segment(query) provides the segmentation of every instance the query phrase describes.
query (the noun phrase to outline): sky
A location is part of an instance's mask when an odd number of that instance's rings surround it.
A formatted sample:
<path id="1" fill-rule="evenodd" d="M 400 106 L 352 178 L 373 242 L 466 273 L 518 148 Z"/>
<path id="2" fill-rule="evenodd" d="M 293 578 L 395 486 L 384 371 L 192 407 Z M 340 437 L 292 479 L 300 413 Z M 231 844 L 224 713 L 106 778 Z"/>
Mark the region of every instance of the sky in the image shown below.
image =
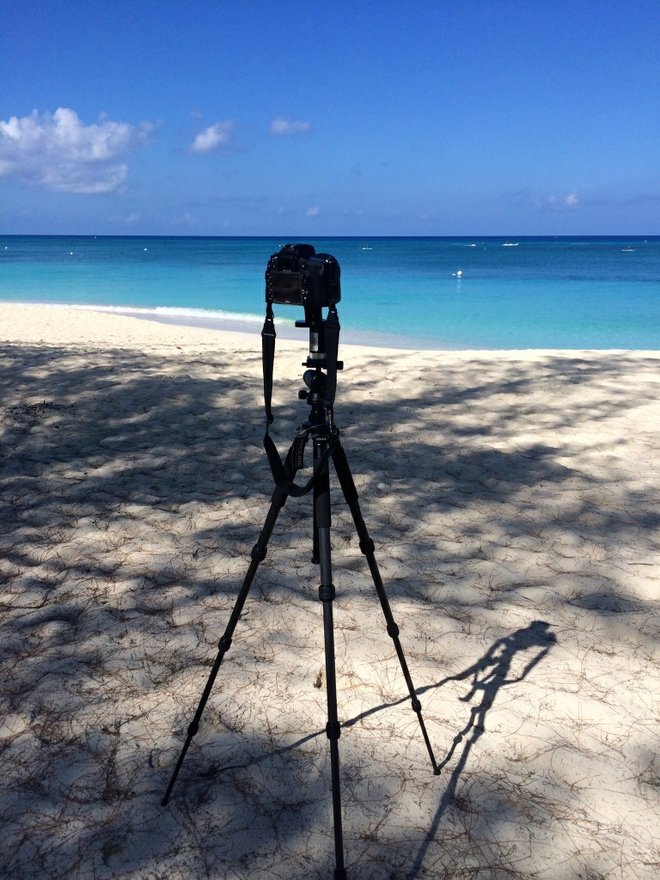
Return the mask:
<path id="1" fill-rule="evenodd" d="M 0 35 L 0 234 L 359 235 L 660 234 L 660 6 L 656 0 L 417 0 L 413 2 L 362 0 L 241 0 L 157 0 L 2 0 Z"/>

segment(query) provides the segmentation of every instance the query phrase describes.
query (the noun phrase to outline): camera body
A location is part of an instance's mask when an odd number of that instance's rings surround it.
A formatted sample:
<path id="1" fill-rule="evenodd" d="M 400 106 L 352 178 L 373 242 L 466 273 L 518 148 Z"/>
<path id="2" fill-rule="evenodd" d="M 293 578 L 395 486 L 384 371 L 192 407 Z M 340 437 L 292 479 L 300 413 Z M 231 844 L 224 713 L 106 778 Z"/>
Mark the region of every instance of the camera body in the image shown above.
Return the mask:
<path id="1" fill-rule="evenodd" d="M 317 253 L 311 244 L 287 244 L 269 258 L 265 274 L 266 320 L 262 334 L 266 348 L 270 348 L 275 336 L 272 304 L 297 305 L 304 307 L 304 320 L 295 321 L 296 328 L 309 328 L 309 354 L 306 365 L 316 370 L 327 369 L 329 375 L 326 388 L 326 399 L 333 400 L 336 381 L 336 371 L 343 368 L 342 363 L 336 359 L 340 329 L 336 305 L 341 299 L 339 262 L 332 256 L 325 253 Z M 324 318 L 324 308 L 327 312 Z"/>
<path id="2" fill-rule="evenodd" d="M 266 282 L 266 303 L 304 306 L 305 322 L 296 322 L 300 326 L 315 326 L 321 319 L 321 309 L 335 306 L 341 300 L 340 281 L 340 267 L 336 259 L 329 254 L 317 253 L 311 244 L 287 244 L 277 253 L 270 257 L 265 274 Z"/>

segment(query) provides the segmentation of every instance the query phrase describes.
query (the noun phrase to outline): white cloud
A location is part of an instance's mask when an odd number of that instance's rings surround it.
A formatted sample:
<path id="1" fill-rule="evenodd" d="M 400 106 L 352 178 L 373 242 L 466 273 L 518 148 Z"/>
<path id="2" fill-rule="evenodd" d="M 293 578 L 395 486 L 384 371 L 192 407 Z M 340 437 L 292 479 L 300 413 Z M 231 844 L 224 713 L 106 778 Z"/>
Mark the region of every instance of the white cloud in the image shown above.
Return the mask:
<path id="1" fill-rule="evenodd" d="M 546 197 L 536 199 L 535 203 L 537 207 L 558 210 L 574 208 L 578 206 L 580 201 L 577 193 L 573 192 L 563 196 L 559 196 L 553 195 Z"/>
<path id="2" fill-rule="evenodd" d="M 180 222 L 190 227 L 196 227 L 200 226 L 200 221 L 197 215 L 189 211 L 185 211 L 179 218 Z"/>
<path id="3" fill-rule="evenodd" d="M 137 126 L 103 119 L 97 124 L 85 125 L 73 109 L 59 108 L 52 114 L 35 110 L 28 116 L 0 120 L 0 176 L 11 176 L 59 191 L 84 194 L 107 193 L 118 189 L 128 177 L 128 165 L 123 160 L 125 156 L 148 139 L 154 128 L 149 122 Z"/>
<path id="4" fill-rule="evenodd" d="M 198 134 L 189 148 L 189 152 L 199 154 L 203 154 L 217 151 L 217 150 L 230 144 L 234 126 L 233 120 L 222 121 L 208 127 Z"/>
<path id="5" fill-rule="evenodd" d="M 319 206 L 312 206 L 307 209 L 305 213 L 307 217 L 311 217 L 310 218 L 318 216 L 320 212 L 320 210 Z"/>
<path id="6" fill-rule="evenodd" d="M 306 133 L 311 130 L 311 123 L 304 121 L 296 121 L 282 117 L 278 117 L 271 122 L 270 129 L 270 133 L 275 136 L 286 136 Z"/>

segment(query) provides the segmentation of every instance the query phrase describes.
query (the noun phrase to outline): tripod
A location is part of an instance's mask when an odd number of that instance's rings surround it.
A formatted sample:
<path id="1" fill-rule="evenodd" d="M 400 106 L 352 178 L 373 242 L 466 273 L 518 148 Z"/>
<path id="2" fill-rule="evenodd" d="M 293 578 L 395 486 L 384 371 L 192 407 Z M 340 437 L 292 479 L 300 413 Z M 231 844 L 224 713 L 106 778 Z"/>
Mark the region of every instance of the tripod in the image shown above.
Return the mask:
<path id="1" fill-rule="evenodd" d="M 435 774 L 440 773 L 424 723 L 421 704 L 417 696 L 399 638 L 399 629 L 394 619 L 374 554 L 374 543 L 369 534 L 360 509 L 357 491 L 333 416 L 333 405 L 337 370 L 344 366 L 336 359 L 339 328 L 334 302 L 327 319 L 318 322 L 326 338 L 328 354 L 312 353 L 304 366 L 312 367 L 302 376 L 306 386 L 298 395 L 310 405 L 310 417 L 298 428 L 283 465 L 267 432 L 264 442 L 276 483 L 262 530 L 251 552 L 251 560 L 224 633 L 219 641 L 217 654 L 162 802 L 166 806 L 192 740 L 198 730 L 200 721 L 224 657 L 231 645 L 233 635 L 258 568 L 266 556 L 269 541 L 281 510 L 290 495 L 301 496 L 313 490 L 313 561 L 320 569 L 319 596 L 323 609 L 327 711 L 326 734 L 330 744 L 332 802 L 334 824 L 335 880 L 345 880 L 338 740 L 342 729 L 338 719 L 333 614 L 335 591 L 332 576 L 331 551 L 331 509 L 329 463 L 331 459 L 358 535 L 360 550 L 366 558 L 386 623 L 388 635 L 392 638 L 410 697 Z M 270 302 L 262 335 L 264 356 L 264 382 L 267 417 L 271 422 L 270 401 L 275 334 Z M 293 482 L 296 472 L 303 467 L 305 445 L 311 440 L 313 448 L 313 473 L 307 484 L 301 488 Z M 297 326 L 310 326 L 302 321 Z"/>

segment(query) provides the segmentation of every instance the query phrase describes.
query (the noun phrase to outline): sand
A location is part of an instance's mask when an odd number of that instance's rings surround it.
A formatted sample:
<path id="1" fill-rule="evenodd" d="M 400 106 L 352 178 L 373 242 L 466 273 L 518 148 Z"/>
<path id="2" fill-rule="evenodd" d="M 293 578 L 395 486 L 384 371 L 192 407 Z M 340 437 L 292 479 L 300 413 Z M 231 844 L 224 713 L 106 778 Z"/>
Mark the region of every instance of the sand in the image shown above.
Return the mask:
<path id="1" fill-rule="evenodd" d="M 330 878 L 334 865 L 318 570 L 311 563 L 311 499 L 288 499 L 168 806 L 160 804 L 268 508 L 272 479 L 262 447 L 263 419 L 259 332 L 227 334 L 127 318 L 36 306 L 0 305 L 2 397 L 0 719 L 0 876 L 8 878 Z M 336 416 L 441 773 L 434 776 L 349 514 L 333 481 L 333 567 L 346 862 L 349 878 L 533 878 L 537 880 L 650 880 L 660 873 L 660 800 L 658 638 L 660 607 L 659 352 L 401 352 L 343 346 Z M 297 399 L 306 339 L 278 347 L 275 394 L 277 442 L 283 452 L 307 407 Z"/>

